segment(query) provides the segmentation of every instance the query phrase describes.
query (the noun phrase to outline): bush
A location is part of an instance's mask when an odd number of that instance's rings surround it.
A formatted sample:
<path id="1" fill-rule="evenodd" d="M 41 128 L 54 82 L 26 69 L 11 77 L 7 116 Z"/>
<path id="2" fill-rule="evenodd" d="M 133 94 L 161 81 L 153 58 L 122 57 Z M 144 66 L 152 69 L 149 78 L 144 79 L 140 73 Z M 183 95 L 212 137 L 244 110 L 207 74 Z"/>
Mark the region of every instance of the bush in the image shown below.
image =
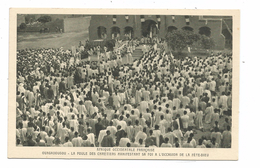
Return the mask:
<path id="1" fill-rule="evenodd" d="M 115 46 L 116 41 L 113 39 L 111 40 L 106 40 L 105 45 L 107 47 L 108 51 L 113 51 L 113 49 Z"/>
<path id="2" fill-rule="evenodd" d="M 24 29 L 28 26 L 24 23 L 21 23 L 19 27 L 20 29 Z"/>
<path id="3" fill-rule="evenodd" d="M 201 47 L 201 48 L 206 49 L 210 49 L 215 46 L 214 40 L 211 38 L 205 35 L 202 35 L 200 40 L 199 43 Z"/>
<path id="4" fill-rule="evenodd" d="M 178 51 L 176 52 L 181 53 L 183 49 L 184 49 L 200 39 L 200 35 L 196 34 L 192 33 L 194 32 L 183 30 L 175 30 L 171 32 L 169 32 L 167 33 L 166 38 L 165 38 L 167 42 L 169 47 L 174 51 Z"/>

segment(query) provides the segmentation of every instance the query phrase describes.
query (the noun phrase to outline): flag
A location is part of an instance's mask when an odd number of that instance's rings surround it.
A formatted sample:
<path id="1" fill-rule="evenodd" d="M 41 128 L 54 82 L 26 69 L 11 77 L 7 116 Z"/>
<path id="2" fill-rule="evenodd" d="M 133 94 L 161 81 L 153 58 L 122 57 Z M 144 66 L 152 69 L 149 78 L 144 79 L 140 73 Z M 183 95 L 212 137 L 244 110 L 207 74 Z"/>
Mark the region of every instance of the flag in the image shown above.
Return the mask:
<path id="1" fill-rule="evenodd" d="M 190 20 L 189 16 L 185 16 L 186 25 L 189 25 L 190 24 Z"/>
<path id="2" fill-rule="evenodd" d="M 172 21 L 175 22 L 175 15 L 172 15 Z"/>
<path id="3" fill-rule="evenodd" d="M 191 49 L 192 48 L 188 47 L 188 52 L 191 53 Z"/>
<path id="4" fill-rule="evenodd" d="M 129 18 L 129 15 L 125 15 L 126 22 L 128 22 Z"/>
<path id="5" fill-rule="evenodd" d="M 113 15 L 113 24 L 116 24 L 116 15 Z"/>
<path id="6" fill-rule="evenodd" d="M 141 22 L 145 22 L 145 20 L 144 15 L 141 15 Z"/>
<path id="7" fill-rule="evenodd" d="M 158 23 L 159 22 L 161 22 L 161 20 L 160 15 L 156 15 Z"/>
<path id="8" fill-rule="evenodd" d="M 156 15 L 157 20 L 158 24 L 156 24 L 157 29 L 159 30 L 160 28 L 161 19 L 160 15 Z"/>
<path id="9" fill-rule="evenodd" d="M 159 31 L 159 27 L 157 23 L 156 26 Z"/>
<path id="10" fill-rule="evenodd" d="M 73 55 L 75 56 L 76 52 L 76 47 L 75 46 L 71 46 L 72 54 Z"/>

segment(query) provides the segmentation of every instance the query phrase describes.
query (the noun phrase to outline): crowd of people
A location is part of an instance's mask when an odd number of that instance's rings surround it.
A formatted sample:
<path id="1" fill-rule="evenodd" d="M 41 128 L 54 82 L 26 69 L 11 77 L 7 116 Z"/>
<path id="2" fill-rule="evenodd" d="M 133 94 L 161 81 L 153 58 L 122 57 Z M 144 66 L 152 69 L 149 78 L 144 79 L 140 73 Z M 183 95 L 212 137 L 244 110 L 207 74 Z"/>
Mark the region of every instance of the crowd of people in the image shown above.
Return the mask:
<path id="1" fill-rule="evenodd" d="M 139 59 L 125 63 L 118 59 L 99 57 L 98 66 L 92 68 L 90 61 L 73 59 L 71 50 L 55 49 L 29 49 L 17 51 L 17 71 L 16 146 L 77 147 L 139 147 L 196 148 L 231 148 L 232 110 L 232 54 L 219 53 L 204 57 L 188 57 L 177 59 L 171 54 L 161 50 L 157 50 L 155 46 L 150 46 L 148 51 L 143 54 Z M 132 52 L 128 52 L 129 57 Z"/>

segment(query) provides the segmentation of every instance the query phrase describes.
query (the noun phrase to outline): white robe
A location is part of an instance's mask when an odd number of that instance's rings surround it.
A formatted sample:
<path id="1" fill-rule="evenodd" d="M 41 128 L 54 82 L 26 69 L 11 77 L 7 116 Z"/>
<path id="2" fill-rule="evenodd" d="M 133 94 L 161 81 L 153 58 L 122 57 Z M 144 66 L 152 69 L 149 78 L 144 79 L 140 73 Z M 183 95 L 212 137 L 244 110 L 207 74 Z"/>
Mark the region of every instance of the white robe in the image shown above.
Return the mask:
<path id="1" fill-rule="evenodd" d="M 88 139 L 90 142 L 90 143 L 94 145 L 95 148 L 95 135 L 92 133 L 91 133 L 87 135 Z"/>

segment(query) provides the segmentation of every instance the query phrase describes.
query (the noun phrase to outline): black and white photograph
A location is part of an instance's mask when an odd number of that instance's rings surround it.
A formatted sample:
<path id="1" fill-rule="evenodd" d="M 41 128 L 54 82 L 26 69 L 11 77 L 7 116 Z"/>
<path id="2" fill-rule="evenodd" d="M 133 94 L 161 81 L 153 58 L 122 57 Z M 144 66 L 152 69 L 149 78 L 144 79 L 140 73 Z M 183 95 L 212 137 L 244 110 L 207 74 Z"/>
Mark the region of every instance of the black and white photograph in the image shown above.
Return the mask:
<path id="1" fill-rule="evenodd" d="M 234 17 L 238 12 L 225 12 L 221 14 L 214 13 L 196 14 L 183 10 L 181 14 L 172 10 L 163 14 L 154 10 L 147 13 L 120 12 L 94 13 L 88 11 L 80 13 L 41 13 L 21 12 L 15 12 L 15 45 L 13 49 L 15 63 L 14 68 L 9 70 L 14 73 L 12 88 L 14 104 L 9 103 L 9 108 L 16 109 L 12 112 L 12 135 L 8 144 L 19 150 L 41 149 L 41 157 L 71 157 L 72 152 L 58 153 L 63 149 L 70 147 L 82 152 L 75 152 L 78 157 L 87 157 L 92 154 L 99 158 L 99 153 L 102 158 L 121 157 L 143 157 L 149 159 L 147 153 L 144 157 L 141 152 L 151 152 L 151 158 L 161 159 L 153 152 L 160 150 L 159 155 L 171 159 L 182 157 L 179 151 L 183 149 L 192 154 L 186 155 L 207 159 L 209 152 L 224 150 L 232 150 L 237 153 L 238 109 L 238 103 L 234 103 L 238 97 L 238 72 L 234 75 L 234 68 L 238 71 L 237 62 L 239 58 L 238 52 L 234 50 L 234 38 L 239 38 L 238 32 L 234 26 Z M 93 149 L 97 152 L 86 152 Z M 194 155 L 195 150 L 201 151 Z"/>

